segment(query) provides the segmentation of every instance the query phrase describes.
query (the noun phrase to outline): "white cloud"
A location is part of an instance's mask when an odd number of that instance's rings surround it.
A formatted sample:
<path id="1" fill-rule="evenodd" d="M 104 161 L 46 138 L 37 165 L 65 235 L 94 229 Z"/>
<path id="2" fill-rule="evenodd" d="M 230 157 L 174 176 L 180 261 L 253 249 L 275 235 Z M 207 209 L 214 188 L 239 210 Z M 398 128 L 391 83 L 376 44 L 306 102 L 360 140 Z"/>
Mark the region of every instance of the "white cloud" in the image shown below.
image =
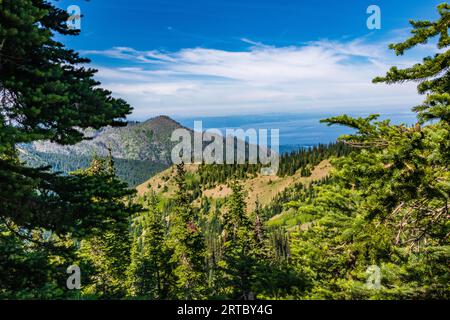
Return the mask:
<path id="1" fill-rule="evenodd" d="M 421 99 L 416 93 L 415 85 L 401 85 L 389 86 L 372 84 L 371 79 L 386 72 L 393 65 L 405 65 L 418 61 L 396 56 L 387 49 L 386 43 L 368 43 L 364 39 L 342 42 L 325 40 L 307 43 L 300 46 L 277 47 L 269 46 L 247 39 L 241 39 L 252 46 L 248 50 L 240 52 L 200 48 L 185 49 L 172 53 L 153 51 L 140 51 L 130 48 L 118 47 L 103 51 L 93 50 L 83 52 L 90 55 L 101 55 L 122 60 L 121 65 L 126 67 L 112 67 L 96 66 L 99 70 L 98 78 L 102 81 L 104 87 L 110 89 L 117 96 L 125 98 L 135 109 L 133 118 L 146 118 L 157 114 L 180 115 L 202 115 L 277 112 L 327 111 L 331 110 L 342 112 L 358 110 L 376 112 L 382 110 L 408 109 L 418 103 Z"/>

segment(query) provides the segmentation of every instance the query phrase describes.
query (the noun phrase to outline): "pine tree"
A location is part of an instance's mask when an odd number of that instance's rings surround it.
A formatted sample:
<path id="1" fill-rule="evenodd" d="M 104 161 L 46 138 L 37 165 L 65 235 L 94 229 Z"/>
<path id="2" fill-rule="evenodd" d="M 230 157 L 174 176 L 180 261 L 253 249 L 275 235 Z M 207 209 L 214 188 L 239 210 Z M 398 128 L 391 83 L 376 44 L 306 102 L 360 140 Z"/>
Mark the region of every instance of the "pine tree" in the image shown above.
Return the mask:
<path id="1" fill-rule="evenodd" d="M 263 224 L 261 218 L 261 212 L 260 214 L 261 206 L 259 200 L 258 196 L 255 202 L 254 219 L 254 231 L 257 242 L 262 243 L 263 237 Z"/>
<path id="2" fill-rule="evenodd" d="M 0 200 L 0 228 L 16 228 L 22 232 L 9 234 L 25 244 L 35 243 L 33 250 L 29 249 L 30 255 L 37 254 L 50 256 L 57 255 L 52 261 L 62 261 L 60 246 L 61 239 L 71 236 L 79 239 L 108 228 L 109 220 L 121 220 L 123 204 L 107 202 L 109 197 L 118 198 L 132 194 L 124 185 L 101 176 L 73 175 L 65 176 L 49 173 L 47 168 L 29 168 L 19 161 L 18 144 L 42 140 L 49 140 L 64 144 L 73 144 L 84 138 L 80 129 L 91 127 L 98 128 L 108 125 L 122 125 L 121 119 L 131 112 L 130 106 L 123 100 L 112 98 L 109 91 L 99 88 L 100 83 L 94 80 L 95 70 L 82 65 L 90 62 L 54 39 L 56 35 L 73 36 L 78 35 L 79 31 L 68 29 L 66 24 L 68 13 L 43 0 L 2 0 L 0 4 Z M 6 258 L 18 267 L 23 260 L 16 260 L 13 254 Z M 28 283 L 24 281 L 15 289 L 19 290 Z M 45 234 L 50 236 L 33 238 L 35 234 Z M 2 272 L 0 279 L 1 283 L 8 272 Z M 30 273 L 22 274 L 25 279 Z M 63 254 L 70 256 L 73 252 Z M 52 282 L 53 277 L 46 280 Z"/>
<path id="3" fill-rule="evenodd" d="M 222 234 L 223 248 L 222 260 L 219 265 L 223 273 L 223 283 L 225 294 L 233 299 L 241 299 L 246 300 L 255 298 L 254 284 L 256 272 L 255 236 L 254 236 L 252 223 L 248 217 L 246 211 L 245 193 L 242 185 L 235 181 L 230 186 L 232 190 L 232 194 L 228 200 L 227 209 L 223 214 L 223 232 Z"/>
<path id="4" fill-rule="evenodd" d="M 118 181 L 115 175 L 111 153 L 108 159 L 103 159 L 96 157 L 93 160 L 90 167 L 75 173 L 76 175 L 102 178 L 109 182 L 106 187 L 109 196 L 106 201 L 108 201 L 110 206 L 115 204 L 120 209 L 115 212 L 110 212 L 111 216 L 106 218 L 104 222 L 108 227 L 97 231 L 95 235 L 87 237 L 81 241 L 78 253 L 81 264 L 81 267 L 88 279 L 83 289 L 84 295 L 106 298 L 117 298 L 124 297 L 126 293 L 126 273 L 130 260 L 130 218 L 137 208 L 133 205 L 128 205 L 124 203 L 126 199 L 122 196 L 120 192 L 124 187 L 123 183 Z M 100 202 L 99 197 L 96 201 Z"/>
<path id="5" fill-rule="evenodd" d="M 419 82 L 418 87 L 419 92 L 428 95 L 423 105 L 413 108 L 418 114 L 418 123 L 412 127 L 401 125 L 393 126 L 388 121 L 376 122 L 377 115 L 356 119 L 346 116 L 324 120 L 330 124 L 345 125 L 359 130 L 358 134 L 341 137 L 349 144 L 363 149 L 364 153 L 359 156 L 359 161 L 373 166 L 372 181 L 367 181 L 361 177 L 358 164 L 344 174 L 349 177 L 354 173 L 356 185 L 367 187 L 367 196 L 376 199 L 384 208 L 370 208 L 372 216 L 383 215 L 383 211 L 395 212 L 397 216 L 405 214 L 403 224 L 400 228 L 396 243 L 410 241 L 415 244 L 424 241 L 428 236 L 437 237 L 445 237 L 445 214 L 448 210 L 447 204 L 450 191 L 447 183 L 449 178 L 448 169 L 450 147 L 448 143 L 450 136 L 450 95 L 448 91 L 450 84 L 450 49 L 431 57 L 426 57 L 422 63 L 403 70 L 393 67 L 386 76 L 374 79 L 374 83 L 383 82 L 390 84 L 411 81 Z M 401 56 L 405 51 L 439 36 L 437 47 L 440 51 L 450 46 L 448 31 L 450 24 L 450 5 L 445 3 L 438 6 L 440 17 L 437 21 L 411 21 L 413 28 L 412 37 L 401 43 L 389 46 Z M 425 122 L 434 119 L 435 123 Z M 377 163 L 381 166 L 375 169 Z"/>
<path id="6" fill-rule="evenodd" d="M 437 7 L 440 18 L 433 22 L 428 20 L 420 21 L 411 20 L 410 22 L 413 28 L 412 37 L 401 43 L 389 45 L 391 49 L 395 50 L 397 55 L 403 55 L 406 51 L 419 45 L 428 43 L 433 38 L 438 37 L 437 48 L 443 52 L 424 58 L 422 63 L 417 64 L 412 67 L 400 70 L 396 67 L 392 67 L 385 77 L 378 77 L 374 79 L 374 83 L 378 83 L 382 82 L 390 84 L 408 82 L 419 82 L 418 88 L 419 94 L 426 94 L 426 99 L 423 104 L 414 108 L 421 122 L 437 119 L 449 124 L 450 120 L 450 71 L 448 70 L 450 55 L 448 48 L 450 45 L 450 37 L 448 31 L 450 23 L 450 4 L 446 3 L 442 3 Z"/>
<path id="7" fill-rule="evenodd" d="M 68 292 L 64 290 L 65 286 L 65 270 L 73 257 L 67 252 L 71 247 L 62 247 L 60 242 L 56 247 L 54 241 L 50 242 L 45 240 L 44 234 L 35 232 L 28 232 L 10 223 L 0 223 L 0 271 L 1 275 L 0 284 L 0 299 L 56 299 L 73 298 L 74 291 Z M 59 253 L 58 259 L 48 259 L 55 252 Z M 42 245 L 44 242 L 46 246 Z"/>
<path id="8" fill-rule="evenodd" d="M 146 210 L 135 218 L 133 227 L 133 231 L 134 236 L 131 253 L 131 263 L 128 270 L 129 284 L 129 291 L 132 297 L 143 297 L 153 299 L 169 299 L 173 293 L 174 283 L 173 266 L 170 261 L 172 252 L 167 245 L 167 228 L 163 214 L 161 210 L 158 206 L 158 200 L 156 195 L 152 193 L 147 201 Z"/>
<path id="9" fill-rule="evenodd" d="M 70 35 L 77 35 L 79 31 L 67 29 L 68 13 L 43 0 L 4 0 L 0 5 L 0 93 L 0 155 L 10 153 L 15 149 L 17 144 L 31 142 L 37 140 L 49 140 L 64 144 L 72 144 L 80 141 L 84 136 L 78 128 L 98 128 L 111 124 L 122 124 L 115 119 L 124 118 L 132 109 L 122 100 L 113 99 L 108 91 L 98 88 L 99 83 L 92 78 L 96 71 L 79 65 L 90 62 L 52 38 L 55 34 Z M 84 179 L 58 177 L 47 173 L 40 169 L 30 169 L 16 162 L 10 161 L 0 156 L 0 195 L 3 204 L 0 210 L 0 216 L 6 217 L 23 227 L 43 227 L 54 229 L 56 223 L 60 229 L 66 229 L 79 224 L 78 220 L 91 213 L 87 210 L 81 210 L 75 197 L 70 197 L 75 184 L 82 184 Z M 45 194 L 53 194 L 48 200 Z M 61 189 L 61 183 L 67 187 Z"/>
<path id="10" fill-rule="evenodd" d="M 394 67 L 383 78 L 376 78 L 373 82 L 400 83 L 411 81 L 418 82 L 419 92 L 427 95 L 424 105 L 412 109 L 418 113 L 418 122 L 415 126 L 393 125 L 388 121 L 377 121 L 378 116 L 374 115 L 364 118 L 353 118 L 346 115 L 323 120 L 330 124 L 344 125 L 357 130 L 356 134 L 342 136 L 341 140 L 360 151 L 333 161 L 334 168 L 333 183 L 319 188 L 311 206 L 298 204 L 298 215 L 307 214 L 315 218 L 309 227 L 294 234 L 291 246 L 292 258 L 296 269 L 302 272 L 312 273 L 312 288 L 300 295 L 307 298 L 350 299 L 381 298 L 405 298 L 409 299 L 442 298 L 449 296 L 447 266 L 449 257 L 449 241 L 448 208 L 450 177 L 448 172 L 450 139 L 448 92 L 449 84 L 449 50 L 444 51 L 449 45 L 448 30 L 450 25 L 449 4 L 442 4 L 437 7 L 440 17 L 437 21 L 411 21 L 413 36 L 405 41 L 390 47 L 400 54 L 439 35 L 437 46 L 440 52 L 413 67 L 402 70 Z M 367 270 L 372 265 L 378 266 L 383 277 L 380 289 L 374 290 L 366 286 Z"/>
<path id="11" fill-rule="evenodd" d="M 170 223 L 169 246 L 173 251 L 171 262 L 175 264 L 175 268 L 174 273 L 177 279 L 178 297 L 184 299 L 196 299 L 204 297 L 206 281 L 206 257 L 205 242 L 198 223 L 198 218 L 192 209 L 186 183 L 186 172 L 183 163 L 177 165 L 176 181 L 177 189 L 174 202 L 175 206 L 170 216 Z"/>

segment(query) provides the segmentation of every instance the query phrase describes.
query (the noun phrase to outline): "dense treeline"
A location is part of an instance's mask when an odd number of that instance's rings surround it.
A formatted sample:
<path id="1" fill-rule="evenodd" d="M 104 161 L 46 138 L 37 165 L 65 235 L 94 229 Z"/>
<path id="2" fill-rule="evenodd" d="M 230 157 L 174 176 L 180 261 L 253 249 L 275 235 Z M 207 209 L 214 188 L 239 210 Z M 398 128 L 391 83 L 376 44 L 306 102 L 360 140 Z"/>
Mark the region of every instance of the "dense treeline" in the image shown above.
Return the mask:
<path id="1" fill-rule="evenodd" d="M 309 148 L 296 150 L 285 154 L 282 154 L 280 158 L 280 167 L 278 173 L 279 176 L 286 176 L 295 174 L 299 170 L 301 170 L 301 176 L 309 176 L 313 168 L 323 160 L 333 157 L 339 157 L 347 155 L 353 149 L 346 144 L 339 142 L 336 143 L 324 144 L 319 144 Z"/>
<path id="2" fill-rule="evenodd" d="M 450 259 L 449 225 L 450 175 L 450 103 L 449 44 L 450 4 L 438 5 L 439 18 L 435 21 L 412 21 L 413 35 L 404 42 L 390 46 L 398 55 L 437 36 L 438 53 L 409 68 L 404 69 L 392 68 L 385 77 L 373 80 L 390 84 L 411 81 L 418 83 L 419 92 L 426 95 L 425 103 L 414 108 L 418 122 L 413 128 L 377 120 L 377 115 L 355 119 L 346 115 L 323 120 L 330 125 L 344 125 L 356 130 L 355 134 L 343 136 L 340 140 L 357 151 L 330 159 L 334 168 L 330 179 L 307 188 L 296 186 L 275 200 L 272 210 L 280 210 L 284 198 L 293 222 L 271 225 L 265 222 L 270 215 L 259 206 L 249 215 L 242 181 L 227 175 L 232 194 L 225 200 L 215 201 L 193 195 L 201 184 L 186 172 L 183 165 L 176 166 L 176 194 L 170 198 L 159 197 L 151 192 L 140 198 L 116 177 L 114 158 L 94 158 L 87 168 L 62 177 L 43 168 L 29 168 L 19 161 L 15 145 L 43 139 L 68 144 L 76 143 L 82 138 L 74 126 L 85 128 L 116 124 L 131 111 L 124 101 L 114 99 L 93 80 L 94 70 L 76 67 L 87 61 L 52 39 L 53 32 L 72 36 L 78 32 L 65 28 L 67 13 L 42 0 L 3 0 L 0 18 L 1 56 L 0 89 L 2 93 L 0 121 L 0 298 L 165 299 L 440 299 L 450 298 L 448 263 Z M 75 264 L 82 269 L 81 288 L 68 290 L 66 268 Z"/>
<path id="3" fill-rule="evenodd" d="M 79 155 L 67 154 L 60 154 L 44 152 L 35 152 L 31 155 L 21 155 L 21 159 L 27 163 L 30 167 L 50 166 L 53 173 L 54 172 L 65 172 L 69 173 L 77 170 L 81 168 L 88 168 L 94 157 Z M 161 163 L 156 163 L 150 160 L 143 160 L 123 159 L 115 158 L 115 168 L 118 178 L 132 187 L 139 185 L 146 181 L 155 174 L 167 168 L 167 166 Z"/>
<path id="4" fill-rule="evenodd" d="M 319 144 L 315 146 L 285 153 L 280 156 L 280 165 L 277 175 L 282 177 L 285 176 L 294 175 L 299 169 L 302 176 L 306 177 L 310 175 L 313 168 L 323 160 L 333 157 L 338 157 L 346 155 L 350 152 L 351 148 L 343 143 L 338 142 L 327 144 Z M 263 166 L 261 163 L 255 164 L 249 164 L 248 162 L 244 164 L 226 164 L 222 165 L 210 164 L 203 164 L 199 166 L 200 184 L 208 188 L 220 184 L 225 183 L 231 179 L 238 179 L 240 180 L 255 177 L 259 174 Z"/>

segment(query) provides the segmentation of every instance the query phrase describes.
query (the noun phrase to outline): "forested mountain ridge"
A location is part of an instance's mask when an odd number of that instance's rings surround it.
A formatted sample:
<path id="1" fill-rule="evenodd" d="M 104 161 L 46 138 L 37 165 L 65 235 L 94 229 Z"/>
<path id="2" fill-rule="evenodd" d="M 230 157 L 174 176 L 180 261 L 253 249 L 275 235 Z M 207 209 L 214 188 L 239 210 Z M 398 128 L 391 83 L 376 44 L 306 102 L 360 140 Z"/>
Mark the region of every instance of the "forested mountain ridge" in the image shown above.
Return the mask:
<path id="1" fill-rule="evenodd" d="M 68 155 L 75 155 L 91 156 L 95 154 L 101 157 L 105 157 L 109 155 L 108 147 L 112 152 L 112 156 L 119 159 L 142 160 L 149 160 L 170 165 L 170 154 L 173 144 L 170 140 L 172 131 L 179 128 L 183 128 L 178 122 L 166 116 L 159 116 L 150 119 L 144 122 L 129 122 L 126 126 L 120 127 L 114 127 L 108 126 L 98 130 L 90 129 L 83 130 L 83 132 L 88 140 L 84 140 L 74 145 L 61 145 L 47 141 L 35 141 L 30 144 L 20 146 L 30 151 L 34 151 L 44 153 L 52 153 Z"/>
<path id="2" fill-rule="evenodd" d="M 22 160 L 35 167 L 50 165 L 54 171 L 58 171 L 66 173 L 88 167 L 94 156 L 105 157 L 109 155 L 109 148 L 111 150 L 118 176 L 132 186 L 143 182 L 155 173 L 165 169 L 171 165 L 171 151 L 175 143 L 170 141 L 173 130 L 183 127 L 176 121 L 166 116 L 159 116 L 143 122 L 129 122 L 125 127 L 113 127 L 109 126 L 96 130 L 90 128 L 82 131 L 89 140 L 84 140 L 74 145 L 62 145 L 48 141 L 37 141 L 27 144 L 20 144 L 17 149 Z"/>

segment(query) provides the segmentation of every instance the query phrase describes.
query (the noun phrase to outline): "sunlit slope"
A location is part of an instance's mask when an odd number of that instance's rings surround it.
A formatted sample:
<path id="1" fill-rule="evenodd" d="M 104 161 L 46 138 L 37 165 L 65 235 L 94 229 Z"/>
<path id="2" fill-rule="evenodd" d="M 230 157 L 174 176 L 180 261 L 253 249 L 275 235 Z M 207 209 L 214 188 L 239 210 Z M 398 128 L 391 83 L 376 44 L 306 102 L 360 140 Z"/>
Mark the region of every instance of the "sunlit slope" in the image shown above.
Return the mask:
<path id="1" fill-rule="evenodd" d="M 254 210 L 257 199 L 262 206 L 267 205 L 276 195 L 295 183 L 302 183 L 307 185 L 314 181 L 318 181 L 328 176 L 332 167 L 328 160 L 324 160 L 313 169 L 310 177 L 301 177 L 300 170 L 293 175 L 284 177 L 256 175 L 258 176 L 241 181 L 247 193 L 247 202 L 249 211 Z M 167 197 L 173 196 L 175 189 L 175 185 L 174 178 L 176 168 L 172 167 L 159 173 L 144 183 L 136 187 L 139 195 L 142 195 L 152 190 L 161 195 Z M 220 184 L 212 188 L 206 188 L 202 189 L 202 196 L 214 199 L 224 198 L 231 194 L 231 191 L 227 184 Z M 191 164 L 193 165 L 186 165 L 187 176 L 187 180 L 196 179 L 196 173 L 199 165 Z"/>

